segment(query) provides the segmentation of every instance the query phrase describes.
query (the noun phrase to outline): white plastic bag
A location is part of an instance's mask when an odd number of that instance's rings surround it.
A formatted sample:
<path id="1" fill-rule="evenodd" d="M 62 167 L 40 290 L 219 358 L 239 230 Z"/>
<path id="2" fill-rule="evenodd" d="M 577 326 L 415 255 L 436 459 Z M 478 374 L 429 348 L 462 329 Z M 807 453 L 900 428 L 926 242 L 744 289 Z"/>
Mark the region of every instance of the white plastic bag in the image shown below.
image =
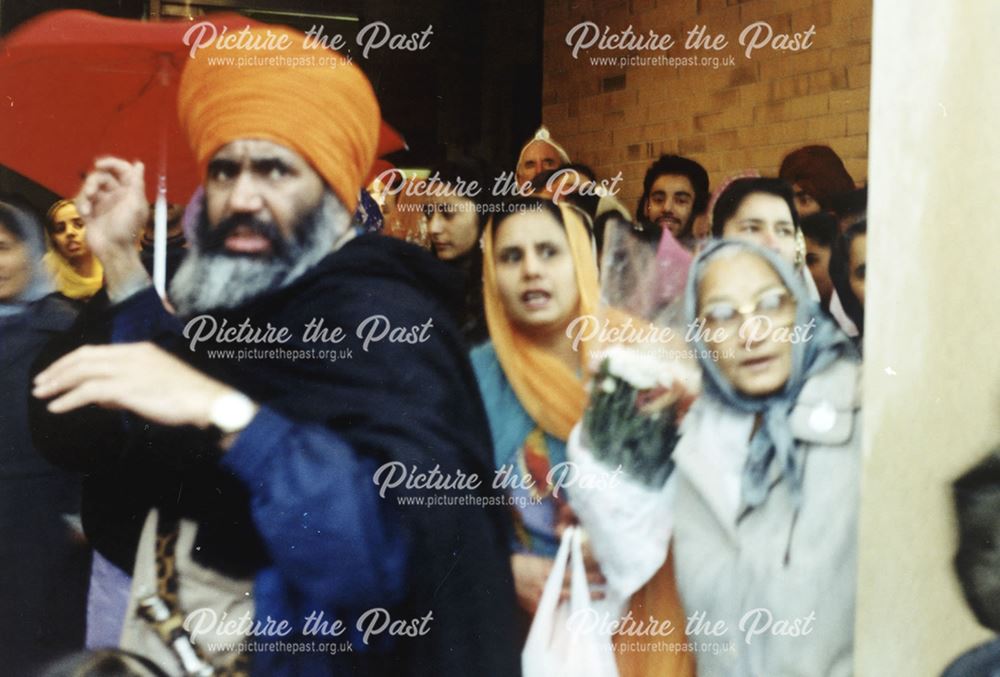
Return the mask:
<path id="1" fill-rule="evenodd" d="M 524 677 L 618 677 L 611 637 L 602 630 L 606 623 L 579 622 L 584 619 L 591 621 L 600 614 L 592 602 L 583 561 L 580 528 L 569 527 L 564 531 L 551 573 L 546 583 L 522 653 L 522 672 Z M 568 566 L 571 577 L 569 602 L 560 602 L 559 598 Z"/>

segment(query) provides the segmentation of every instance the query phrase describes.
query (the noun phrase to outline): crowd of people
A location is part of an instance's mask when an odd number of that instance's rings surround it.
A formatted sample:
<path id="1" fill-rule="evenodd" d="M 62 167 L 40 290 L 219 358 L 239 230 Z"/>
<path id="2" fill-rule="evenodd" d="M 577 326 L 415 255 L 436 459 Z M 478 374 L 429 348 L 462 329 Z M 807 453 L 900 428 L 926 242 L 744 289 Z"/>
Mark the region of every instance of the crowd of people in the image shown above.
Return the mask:
<path id="1" fill-rule="evenodd" d="M 574 578 L 553 579 L 570 527 L 606 536 L 582 548 L 586 585 L 595 602 L 623 592 L 621 611 L 637 622 L 669 623 L 672 633 L 642 634 L 614 624 L 607 647 L 620 675 L 851 675 L 860 469 L 860 365 L 864 320 L 866 194 L 827 145 L 789 149 L 777 177 L 739 168 L 713 192 L 707 171 L 693 158 L 664 155 L 649 166 L 634 213 L 542 127 L 510 163 L 523 195 L 511 198 L 455 190 L 422 201 L 428 248 L 380 233 L 384 215 L 367 191 L 381 120 L 375 91 L 356 65 L 225 68 L 214 64 L 207 50 L 183 70 L 178 113 L 205 180 L 188 205 L 171 213 L 171 280 L 164 300 L 151 287 L 145 168 L 121 158 L 98 158 L 77 195 L 53 204 L 42 224 L 17 200 L 0 203 L 0 307 L 4 392 L 17 394 L 1 414 L 4 566 L 17 589 L 4 594 L 2 657 L 11 674 L 335 675 L 539 675 L 521 653 L 548 587 L 568 603 Z M 582 315 L 625 316 L 607 292 L 610 266 L 668 250 L 685 260 L 675 317 L 698 330 L 690 340 L 698 384 L 656 392 L 641 411 L 676 421 L 679 434 L 659 452 L 672 469 L 666 481 L 633 499 L 670 530 L 649 571 L 625 586 L 614 563 L 638 536 L 591 494 L 553 487 L 552 469 L 609 453 L 577 440 L 591 401 L 597 345 L 580 347 L 569 328 Z M 495 173 L 482 159 L 456 156 L 426 178 L 446 186 L 491 185 Z M 628 237 L 640 251 L 610 249 L 613 238 Z M 551 641 L 550 653 L 578 651 L 578 643 Z"/>

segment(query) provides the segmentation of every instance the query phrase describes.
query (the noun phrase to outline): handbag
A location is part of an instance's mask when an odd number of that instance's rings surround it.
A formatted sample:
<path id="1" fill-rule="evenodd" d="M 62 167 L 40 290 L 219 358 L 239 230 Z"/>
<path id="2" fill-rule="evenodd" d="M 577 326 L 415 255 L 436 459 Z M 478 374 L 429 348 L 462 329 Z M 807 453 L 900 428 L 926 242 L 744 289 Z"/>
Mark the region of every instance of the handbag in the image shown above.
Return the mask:
<path id="1" fill-rule="evenodd" d="M 169 674 L 202 677 L 245 677 L 249 672 L 249 656 L 241 649 L 246 635 L 233 635 L 225 622 L 212 623 L 211 629 L 198 630 L 203 620 L 239 619 L 246 614 L 253 619 L 252 579 L 234 579 L 200 565 L 191 558 L 198 526 L 188 519 L 168 520 L 154 508 L 148 514 L 139 542 L 126 616 L 119 644 L 121 648 L 147 658 Z M 192 623 L 196 631 L 192 634 L 186 626 L 190 613 L 200 620 Z"/>

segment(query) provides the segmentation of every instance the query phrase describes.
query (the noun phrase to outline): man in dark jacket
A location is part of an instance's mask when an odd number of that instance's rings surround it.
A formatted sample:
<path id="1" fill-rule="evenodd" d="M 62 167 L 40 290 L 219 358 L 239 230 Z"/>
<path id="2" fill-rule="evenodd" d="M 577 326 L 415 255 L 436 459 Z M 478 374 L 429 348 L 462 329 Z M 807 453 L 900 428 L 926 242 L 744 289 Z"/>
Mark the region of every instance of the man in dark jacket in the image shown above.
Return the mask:
<path id="1" fill-rule="evenodd" d="M 37 442 L 51 458 L 85 470 L 83 525 L 94 547 L 120 567 L 137 572 L 131 608 L 149 617 L 154 627 L 160 615 L 186 618 L 187 639 L 166 633 L 180 665 L 184 651 L 176 647 L 192 639 L 203 662 L 217 658 L 203 636 L 237 633 L 242 641 L 227 648 L 239 670 L 249 657 L 254 675 L 510 675 L 519 673 L 514 623 L 514 597 L 506 549 L 508 524 L 491 483 L 492 455 L 485 415 L 452 313 L 460 302 L 460 288 L 446 267 L 412 245 L 374 235 L 357 236 L 349 220 L 375 152 L 379 120 L 377 103 L 365 76 L 352 64 L 309 66 L 301 34 L 273 28 L 250 31 L 247 45 L 285 44 L 275 67 L 225 68 L 212 61 L 209 47 L 192 57 L 181 80 L 178 109 L 198 160 L 206 168 L 205 197 L 193 248 L 170 285 L 175 317 L 160 304 L 132 244 L 147 215 L 142 166 L 110 157 L 97 161 L 78 198 L 93 249 L 104 264 L 108 302 L 87 309 L 77 332 L 92 342 L 58 358 L 36 377 L 34 425 Z M 196 582 L 184 572 L 201 572 L 199 582 L 222 597 L 253 575 L 253 623 L 224 623 L 219 611 L 238 608 L 239 599 L 223 600 L 215 608 L 185 605 Z M 152 589 L 143 593 L 138 571 L 156 559 Z"/>

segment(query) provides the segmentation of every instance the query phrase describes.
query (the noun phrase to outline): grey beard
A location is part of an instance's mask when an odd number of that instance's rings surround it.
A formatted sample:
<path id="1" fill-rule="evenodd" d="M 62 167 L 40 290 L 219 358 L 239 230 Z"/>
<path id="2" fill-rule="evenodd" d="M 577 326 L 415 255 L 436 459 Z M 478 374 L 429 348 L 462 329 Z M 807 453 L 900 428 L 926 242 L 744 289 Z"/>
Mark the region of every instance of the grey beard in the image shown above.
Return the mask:
<path id="1" fill-rule="evenodd" d="M 350 225 L 351 216 L 339 200 L 330 191 L 326 191 L 319 206 L 296 224 L 292 241 L 288 242 L 288 253 L 280 258 L 263 258 L 204 251 L 198 237 L 172 279 L 169 291 L 169 298 L 181 318 L 217 309 L 230 309 L 243 304 L 270 290 L 282 288 L 290 284 L 328 255 L 341 240 Z M 203 207 L 201 219 L 207 218 Z"/>

